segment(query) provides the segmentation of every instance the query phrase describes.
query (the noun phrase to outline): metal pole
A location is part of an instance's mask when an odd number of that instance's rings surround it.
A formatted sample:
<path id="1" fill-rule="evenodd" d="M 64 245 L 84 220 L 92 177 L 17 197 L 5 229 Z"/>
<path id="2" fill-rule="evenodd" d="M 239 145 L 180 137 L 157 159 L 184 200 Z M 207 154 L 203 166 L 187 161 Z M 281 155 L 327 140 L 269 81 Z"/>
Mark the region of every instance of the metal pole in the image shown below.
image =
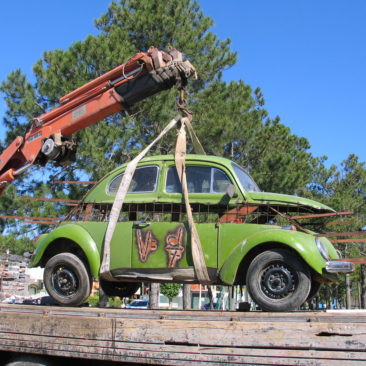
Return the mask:
<path id="1" fill-rule="evenodd" d="M 200 283 L 199 298 L 198 308 L 200 311 L 201 307 L 201 294 L 202 296 L 201 289 L 202 285 Z"/>

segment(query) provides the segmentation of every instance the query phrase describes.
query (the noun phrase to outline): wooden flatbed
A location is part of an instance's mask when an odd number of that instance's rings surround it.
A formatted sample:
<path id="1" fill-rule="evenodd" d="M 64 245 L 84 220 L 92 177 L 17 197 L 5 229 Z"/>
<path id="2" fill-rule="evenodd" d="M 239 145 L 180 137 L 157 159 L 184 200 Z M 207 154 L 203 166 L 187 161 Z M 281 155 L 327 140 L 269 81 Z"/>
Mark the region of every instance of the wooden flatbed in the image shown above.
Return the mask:
<path id="1" fill-rule="evenodd" d="M 79 358 L 92 360 L 115 361 L 127 363 L 174 365 L 226 365 L 230 364 L 263 365 L 366 365 L 366 311 L 304 312 L 279 313 L 249 312 L 140 310 L 87 308 L 72 308 L 18 305 L 0 305 L 0 351 Z"/>

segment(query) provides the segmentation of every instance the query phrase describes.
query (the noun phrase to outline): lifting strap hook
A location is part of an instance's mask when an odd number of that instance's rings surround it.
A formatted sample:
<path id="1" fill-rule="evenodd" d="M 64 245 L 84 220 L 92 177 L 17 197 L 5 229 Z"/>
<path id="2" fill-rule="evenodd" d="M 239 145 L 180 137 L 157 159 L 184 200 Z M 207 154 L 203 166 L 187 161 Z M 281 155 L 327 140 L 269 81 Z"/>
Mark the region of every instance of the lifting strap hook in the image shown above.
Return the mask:
<path id="1" fill-rule="evenodd" d="M 177 101 L 177 104 L 178 110 L 182 112 L 189 120 L 190 123 L 192 120 L 192 113 L 191 111 L 187 109 L 187 102 L 185 98 L 184 97 L 185 90 L 183 89 L 184 88 L 180 89 L 180 95 Z"/>

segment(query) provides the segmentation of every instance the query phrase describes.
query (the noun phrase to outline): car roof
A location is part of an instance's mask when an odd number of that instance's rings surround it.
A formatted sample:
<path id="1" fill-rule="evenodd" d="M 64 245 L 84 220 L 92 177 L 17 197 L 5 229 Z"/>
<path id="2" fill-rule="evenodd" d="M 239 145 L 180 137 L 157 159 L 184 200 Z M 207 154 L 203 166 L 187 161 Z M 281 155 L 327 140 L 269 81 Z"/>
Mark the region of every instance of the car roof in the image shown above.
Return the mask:
<path id="1" fill-rule="evenodd" d="M 113 196 L 105 195 L 104 190 L 104 184 L 108 184 L 109 178 L 117 175 L 125 169 L 128 163 L 125 163 L 106 174 L 85 196 L 82 201 L 89 202 L 96 202 L 100 200 L 105 201 L 113 201 Z M 216 164 L 227 167 L 229 170 L 231 167 L 231 161 L 225 158 L 209 155 L 191 154 L 187 154 L 186 159 L 187 163 L 195 162 L 200 163 Z M 169 154 L 167 155 L 155 155 L 146 157 L 139 162 L 138 166 L 149 164 L 160 164 L 163 162 L 169 162 L 174 163 L 174 155 Z M 99 194 L 100 194 L 106 197 L 102 197 L 101 195 L 99 199 Z"/>
<path id="2" fill-rule="evenodd" d="M 202 161 L 207 162 L 218 163 L 224 165 L 232 164 L 231 163 L 231 161 L 225 158 L 212 155 L 192 154 L 187 154 L 186 156 L 186 160 L 189 161 Z M 143 158 L 139 163 L 139 164 L 146 163 L 150 163 L 166 161 L 174 161 L 174 156 L 173 154 L 169 154 L 167 155 L 155 155 Z M 124 163 L 107 174 L 107 175 L 112 174 L 117 171 L 123 169 L 127 164 L 128 163 Z M 106 176 L 103 178 L 102 179 L 106 178 Z"/>
<path id="3" fill-rule="evenodd" d="M 186 161 L 192 161 L 201 162 L 199 161 L 205 162 L 216 163 L 230 167 L 232 162 L 228 159 L 212 155 L 192 154 L 186 154 Z M 142 164 L 151 163 L 159 163 L 165 161 L 169 161 L 173 162 L 175 160 L 173 154 L 168 154 L 166 155 L 157 155 L 146 157 L 141 160 L 138 165 Z M 114 174 L 117 172 L 124 170 L 128 163 L 124 163 L 111 171 L 101 178 L 95 186 L 96 186 L 104 180 L 109 176 Z"/>

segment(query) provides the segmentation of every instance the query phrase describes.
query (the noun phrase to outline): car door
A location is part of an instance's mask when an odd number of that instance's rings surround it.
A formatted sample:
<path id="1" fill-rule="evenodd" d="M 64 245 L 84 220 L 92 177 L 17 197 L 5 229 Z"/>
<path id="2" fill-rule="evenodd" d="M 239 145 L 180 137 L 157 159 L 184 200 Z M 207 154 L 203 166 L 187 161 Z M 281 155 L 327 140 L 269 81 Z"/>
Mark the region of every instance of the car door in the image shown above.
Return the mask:
<path id="1" fill-rule="evenodd" d="M 144 206 L 146 202 L 153 201 L 157 190 L 159 173 L 159 165 L 147 165 L 137 168 L 132 179 L 129 190 L 126 197 L 111 243 L 110 267 L 113 274 L 119 277 L 130 277 L 133 266 L 133 240 L 137 217 L 139 207 Z M 116 194 L 123 175 L 123 172 L 112 179 L 107 188 L 107 194 Z"/>
<path id="2" fill-rule="evenodd" d="M 150 279 L 154 278 L 158 280 L 195 280 L 189 230 L 178 177 L 176 171 L 175 166 L 172 164 L 166 168 L 165 179 L 162 186 L 167 202 L 178 202 L 174 204 L 165 203 L 165 207 L 170 209 L 162 209 L 160 213 L 155 212 L 155 221 L 148 213 L 144 219 L 142 212 L 140 218 L 133 225 L 133 232 L 132 265 L 140 275 Z M 212 200 L 221 200 L 226 191 L 227 186 L 231 183 L 226 174 L 221 170 L 213 167 L 196 165 L 187 165 L 187 182 L 197 230 L 199 235 L 206 265 L 210 273 L 216 273 L 218 265 L 218 242 L 217 213 L 207 211 L 207 201 Z M 199 213 L 199 206 L 204 210 Z M 204 202 L 201 206 L 200 201 Z"/>

